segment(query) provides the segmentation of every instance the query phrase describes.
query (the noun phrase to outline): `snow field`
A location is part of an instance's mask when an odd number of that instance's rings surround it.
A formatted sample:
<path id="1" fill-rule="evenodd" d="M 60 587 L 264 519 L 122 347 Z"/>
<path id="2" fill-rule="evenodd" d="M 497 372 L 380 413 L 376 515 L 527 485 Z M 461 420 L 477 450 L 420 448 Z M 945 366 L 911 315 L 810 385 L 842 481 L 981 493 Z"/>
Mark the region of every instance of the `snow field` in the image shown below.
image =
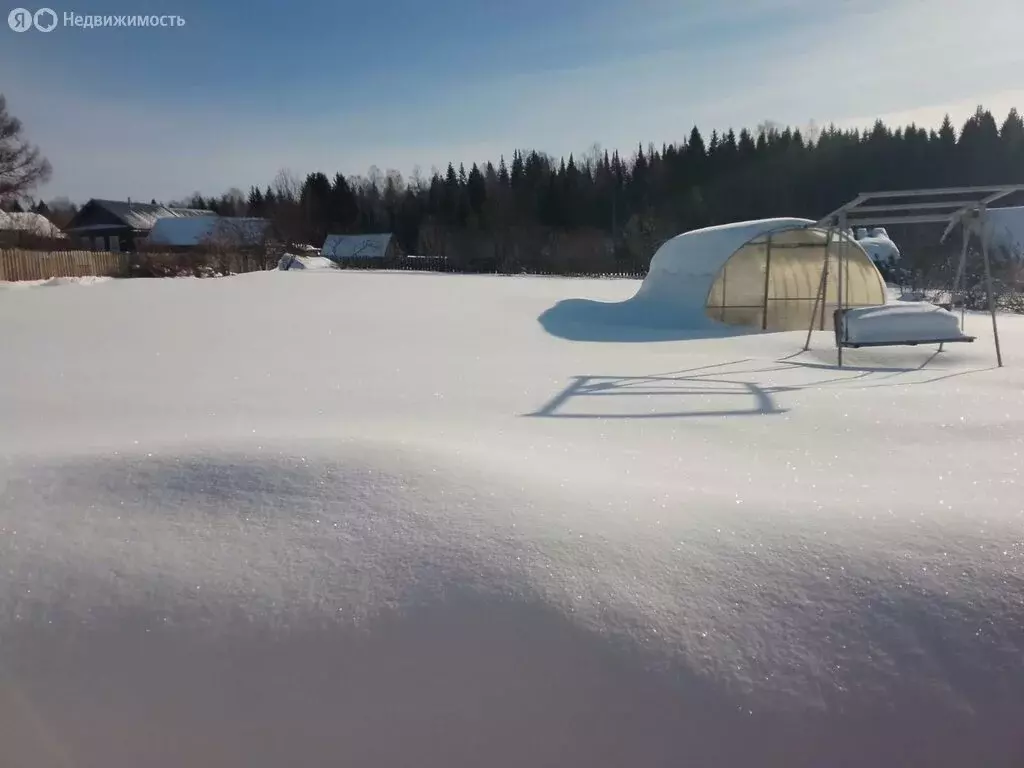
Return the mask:
<path id="1" fill-rule="evenodd" d="M 719 330 L 624 327 L 614 303 L 634 295 L 637 282 L 312 271 L 202 280 L 127 281 L 0 293 L 0 426 L 0 648 L 0 749 L 14 764 L 149 765 L 409 764 L 440 765 L 709 765 L 1018 764 L 1024 676 L 1020 393 L 1024 321 L 1000 318 L 1006 368 L 996 371 L 987 316 L 969 315 L 965 331 L 980 338 L 937 355 L 929 347 L 848 351 L 846 370 L 835 369 L 831 333 L 816 333 L 811 352 L 800 354 L 804 333 L 722 336 Z"/>

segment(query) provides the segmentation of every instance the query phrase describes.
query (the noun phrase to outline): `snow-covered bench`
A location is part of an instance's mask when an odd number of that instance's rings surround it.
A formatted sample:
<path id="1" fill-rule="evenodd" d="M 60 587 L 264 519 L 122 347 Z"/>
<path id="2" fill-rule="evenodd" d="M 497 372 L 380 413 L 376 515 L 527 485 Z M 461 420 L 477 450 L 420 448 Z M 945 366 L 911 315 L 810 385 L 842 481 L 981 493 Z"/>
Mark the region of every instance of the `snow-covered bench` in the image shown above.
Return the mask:
<path id="1" fill-rule="evenodd" d="M 835 310 L 834 321 L 837 346 L 851 348 L 875 346 L 887 346 L 973 342 L 975 337 L 964 335 L 961 330 L 956 315 L 941 307 L 923 302 L 907 303 Z"/>

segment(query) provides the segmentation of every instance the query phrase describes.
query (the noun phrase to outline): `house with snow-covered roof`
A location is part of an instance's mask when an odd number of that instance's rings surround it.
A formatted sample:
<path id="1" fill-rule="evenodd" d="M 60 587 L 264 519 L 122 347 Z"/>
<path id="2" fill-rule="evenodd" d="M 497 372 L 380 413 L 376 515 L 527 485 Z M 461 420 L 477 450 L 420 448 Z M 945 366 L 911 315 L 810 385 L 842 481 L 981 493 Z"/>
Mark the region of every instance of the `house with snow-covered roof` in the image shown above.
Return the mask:
<path id="1" fill-rule="evenodd" d="M 52 240 L 61 239 L 66 239 L 66 235 L 54 224 L 42 214 L 31 212 L 8 212 L 0 211 L 0 241 L 11 241 L 14 245 L 21 239 L 26 237 Z"/>
<path id="2" fill-rule="evenodd" d="M 321 255 L 333 261 L 352 260 L 384 260 L 393 258 L 399 255 L 395 239 L 391 233 L 377 233 L 375 234 L 341 235 L 332 234 L 328 235 L 321 249 Z"/>
<path id="3" fill-rule="evenodd" d="M 77 212 L 72 220 L 65 228 L 68 235 L 94 250 L 131 251 L 136 248 L 136 241 L 146 237 L 158 220 L 165 218 L 188 218 L 214 215 L 212 211 L 197 209 L 171 207 L 155 203 L 139 203 L 131 200 L 121 201 L 91 199 Z"/>

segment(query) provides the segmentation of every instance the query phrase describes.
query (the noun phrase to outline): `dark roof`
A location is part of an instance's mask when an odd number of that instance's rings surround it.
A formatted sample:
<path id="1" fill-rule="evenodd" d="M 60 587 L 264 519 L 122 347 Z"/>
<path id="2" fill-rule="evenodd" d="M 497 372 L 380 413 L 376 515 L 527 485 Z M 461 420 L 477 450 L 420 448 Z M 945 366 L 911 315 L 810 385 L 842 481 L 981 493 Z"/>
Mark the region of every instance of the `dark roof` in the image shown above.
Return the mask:
<path id="1" fill-rule="evenodd" d="M 174 208 L 158 204 L 108 200 L 92 199 L 91 203 L 104 209 L 133 229 L 140 230 L 150 230 L 159 218 L 179 218 L 197 216 L 208 216 L 213 215 L 213 211 L 187 208 Z"/>

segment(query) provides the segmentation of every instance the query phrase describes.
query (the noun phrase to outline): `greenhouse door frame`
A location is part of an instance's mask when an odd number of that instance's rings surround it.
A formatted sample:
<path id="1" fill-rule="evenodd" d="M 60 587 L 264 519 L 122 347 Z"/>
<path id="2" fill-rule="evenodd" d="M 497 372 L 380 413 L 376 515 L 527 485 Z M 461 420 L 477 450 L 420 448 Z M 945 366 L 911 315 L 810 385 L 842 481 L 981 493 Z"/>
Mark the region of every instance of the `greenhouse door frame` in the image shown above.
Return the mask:
<path id="1" fill-rule="evenodd" d="M 869 192 L 860 194 L 819 221 L 815 228 L 827 228 L 830 241 L 834 231 L 840 231 L 837 272 L 838 306 L 841 313 L 848 305 L 848 295 L 844 295 L 844 266 L 849 267 L 845 257 L 848 237 L 842 236 L 849 228 L 912 224 L 946 224 L 940 243 L 959 225 L 963 232 L 961 253 L 952 294 L 955 299 L 963 281 L 970 237 L 973 233 L 979 238 L 984 266 L 988 308 L 992 323 L 998 367 L 1003 365 L 999 338 L 989 253 L 988 209 L 994 203 L 1016 193 L 1024 192 L 1024 185 L 996 185 Z M 821 323 L 823 329 L 828 280 L 828 252 L 827 247 L 815 307 L 821 302 Z M 837 335 L 838 365 L 843 366 L 843 342 Z M 808 350 L 815 323 L 814 311 L 804 350 Z"/>

